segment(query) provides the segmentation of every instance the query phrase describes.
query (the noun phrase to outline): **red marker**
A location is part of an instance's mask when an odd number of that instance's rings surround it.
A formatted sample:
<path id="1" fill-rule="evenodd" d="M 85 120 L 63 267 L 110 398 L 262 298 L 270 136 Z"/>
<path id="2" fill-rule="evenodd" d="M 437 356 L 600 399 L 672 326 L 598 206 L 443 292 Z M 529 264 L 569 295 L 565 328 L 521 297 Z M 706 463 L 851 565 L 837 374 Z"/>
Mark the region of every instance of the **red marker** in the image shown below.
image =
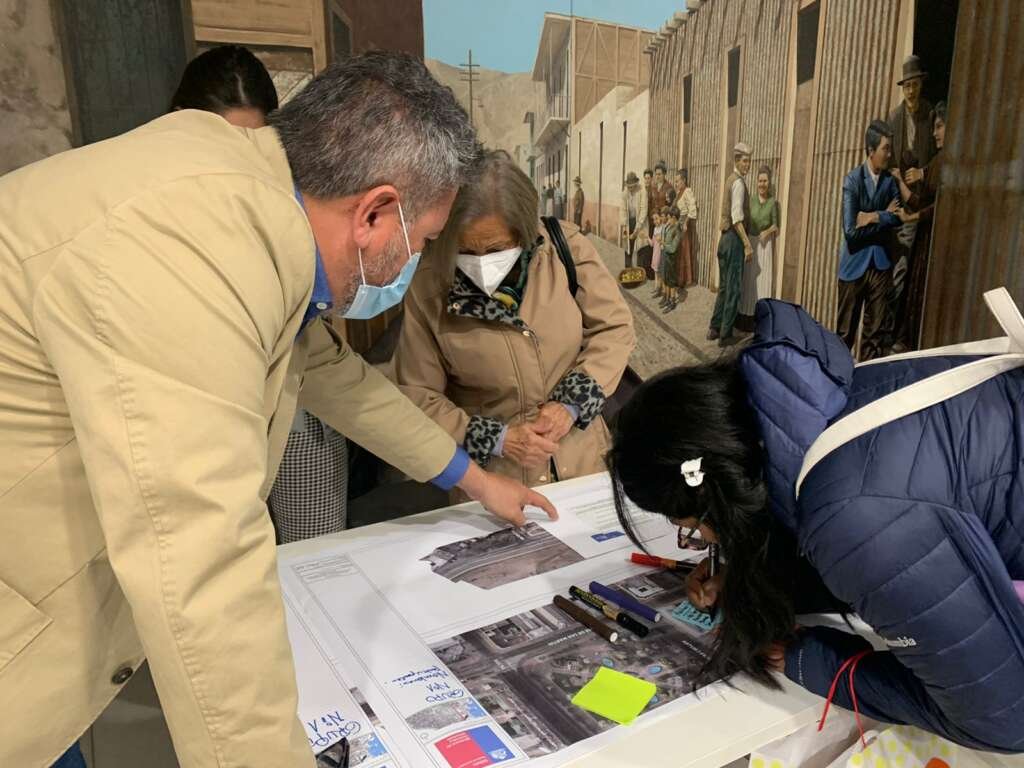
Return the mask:
<path id="1" fill-rule="evenodd" d="M 631 561 L 637 564 L 658 567 L 683 572 L 688 572 L 694 569 L 694 564 L 687 563 L 665 558 L 635 552 L 631 554 Z"/>

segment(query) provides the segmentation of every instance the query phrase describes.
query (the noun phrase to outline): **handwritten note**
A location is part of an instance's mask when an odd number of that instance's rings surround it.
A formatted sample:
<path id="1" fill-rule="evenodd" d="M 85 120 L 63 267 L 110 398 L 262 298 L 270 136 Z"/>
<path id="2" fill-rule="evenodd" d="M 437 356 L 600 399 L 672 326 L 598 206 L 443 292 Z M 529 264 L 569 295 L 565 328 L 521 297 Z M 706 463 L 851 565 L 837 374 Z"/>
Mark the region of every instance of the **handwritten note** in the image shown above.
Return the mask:
<path id="1" fill-rule="evenodd" d="M 435 665 L 424 669 L 411 671 L 389 681 L 400 688 L 408 688 L 414 686 L 420 687 L 423 692 L 424 701 L 433 704 L 466 697 L 466 690 L 458 686 L 458 682 L 448 671 Z"/>
<path id="2" fill-rule="evenodd" d="M 312 719 L 304 719 L 303 721 L 311 748 L 316 752 L 324 750 L 344 738 L 352 738 L 362 730 L 362 724 L 357 721 L 350 720 L 342 716 L 340 709 L 326 712 Z"/>

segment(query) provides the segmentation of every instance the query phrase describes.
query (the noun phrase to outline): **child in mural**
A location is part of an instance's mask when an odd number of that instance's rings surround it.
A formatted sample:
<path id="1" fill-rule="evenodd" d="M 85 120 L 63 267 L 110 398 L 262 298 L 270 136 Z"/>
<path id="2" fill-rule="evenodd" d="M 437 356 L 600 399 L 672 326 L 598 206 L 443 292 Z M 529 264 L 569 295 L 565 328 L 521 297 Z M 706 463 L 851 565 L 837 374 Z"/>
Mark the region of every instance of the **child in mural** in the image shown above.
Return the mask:
<path id="1" fill-rule="evenodd" d="M 662 282 L 664 286 L 664 298 L 661 304 L 665 314 L 674 310 L 678 305 L 678 260 L 682 236 L 680 228 L 680 212 L 678 208 L 673 207 L 667 210 L 668 224 L 664 227 L 661 258 L 661 266 Z"/>
<path id="2" fill-rule="evenodd" d="M 652 239 L 652 268 L 655 273 L 655 286 L 651 296 L 654 298 L 664 298 L 665 294 L 661 271 L 662 253 L 662 243 L 664 228 L 667 218 L 668 209 L 658 212 L 654 212 L 653 217 L 654 227 Z"/>
<path id="3" fill-rule="evenodd" d="M 750 202 L 750 213 L 751 227 L 749 234 L 754 245 L 754 257 L 744 264 L 743 282 L 737 326 L 746 331 L 753 331 L 755 306 L 758 300 L 772 297 L 774 272 L 774 248 L 779 229 L 779 208 L 771 185 L 771 168 L 767 165 L 760 165 L 756 182 L 757 193 Z"/>
<path id="4" fill-rule="evenodd" d="M 749 194 L 744 178 L 750 170 L 752 151 L 747 144 L 740 142 L 734 146 L 734 170 L 726 180 L 720 212 L 719 230 L 721 234 L 717 254 L 719 266 L 719 289 L 707 336 L 708 340 L 718 340 L 720 346 L 725 347 L 734 344 L 736 340 L 733 333 L 740 301 L 744 263 L 753 258 L 753 249 L 748 236 L 751 227 Z"/>
<path id="5" fill-rule="evenodd" d="M 680 212 L 681 233 L 682 237 L 678 259 L 678 281 L 679 287 L 684 288 L 695 284 L 696 278 L 694 261 L 695 253 L 695 235 L 697 215 L 697 202 L 693 191 L 688 185 L 688 169 L 679 169 L 676 173 L 674 187 L 676 206 Z"/>

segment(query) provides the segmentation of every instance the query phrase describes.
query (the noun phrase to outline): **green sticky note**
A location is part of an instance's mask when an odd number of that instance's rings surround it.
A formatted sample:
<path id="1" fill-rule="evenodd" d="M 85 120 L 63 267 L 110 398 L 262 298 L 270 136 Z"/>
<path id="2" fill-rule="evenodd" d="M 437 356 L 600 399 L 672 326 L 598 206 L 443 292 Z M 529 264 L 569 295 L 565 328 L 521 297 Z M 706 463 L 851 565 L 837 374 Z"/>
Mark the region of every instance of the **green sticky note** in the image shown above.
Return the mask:
<path id="1" fill-rule="evenodd" d="M 657 688 L 653 683 L 602 666 L 590 682 L 585 685 L 572 699 L 572 703 L 589 711 L 621 724 L 629 724 L 642 712 L 656 692 Z"/>

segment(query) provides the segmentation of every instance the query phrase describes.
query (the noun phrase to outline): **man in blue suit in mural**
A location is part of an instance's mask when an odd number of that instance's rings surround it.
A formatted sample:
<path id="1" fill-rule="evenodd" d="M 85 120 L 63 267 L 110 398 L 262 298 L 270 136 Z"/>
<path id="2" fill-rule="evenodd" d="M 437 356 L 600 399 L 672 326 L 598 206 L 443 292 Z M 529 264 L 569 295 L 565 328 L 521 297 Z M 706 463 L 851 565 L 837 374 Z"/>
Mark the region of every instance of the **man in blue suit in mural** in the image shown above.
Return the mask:
<path id="1" fill-rule="evenodd" d="M 840 250 L 837 331 L 849 348 L 853 348 L 862 313 L 864 318 L 860 360 L 868 360 L 885 355 L 884 333 L 888 294 L 891 288 L 893 261 L 891 255 L 894 231 L 908 216 L 902 209 L 898 185 L 888 169 L 892 148 L 893 131 L 884 121 L 874 120 L 865 132 L 865 162 L 850 171 L 844 179 L 842 212 L 843 238 Z"/>

